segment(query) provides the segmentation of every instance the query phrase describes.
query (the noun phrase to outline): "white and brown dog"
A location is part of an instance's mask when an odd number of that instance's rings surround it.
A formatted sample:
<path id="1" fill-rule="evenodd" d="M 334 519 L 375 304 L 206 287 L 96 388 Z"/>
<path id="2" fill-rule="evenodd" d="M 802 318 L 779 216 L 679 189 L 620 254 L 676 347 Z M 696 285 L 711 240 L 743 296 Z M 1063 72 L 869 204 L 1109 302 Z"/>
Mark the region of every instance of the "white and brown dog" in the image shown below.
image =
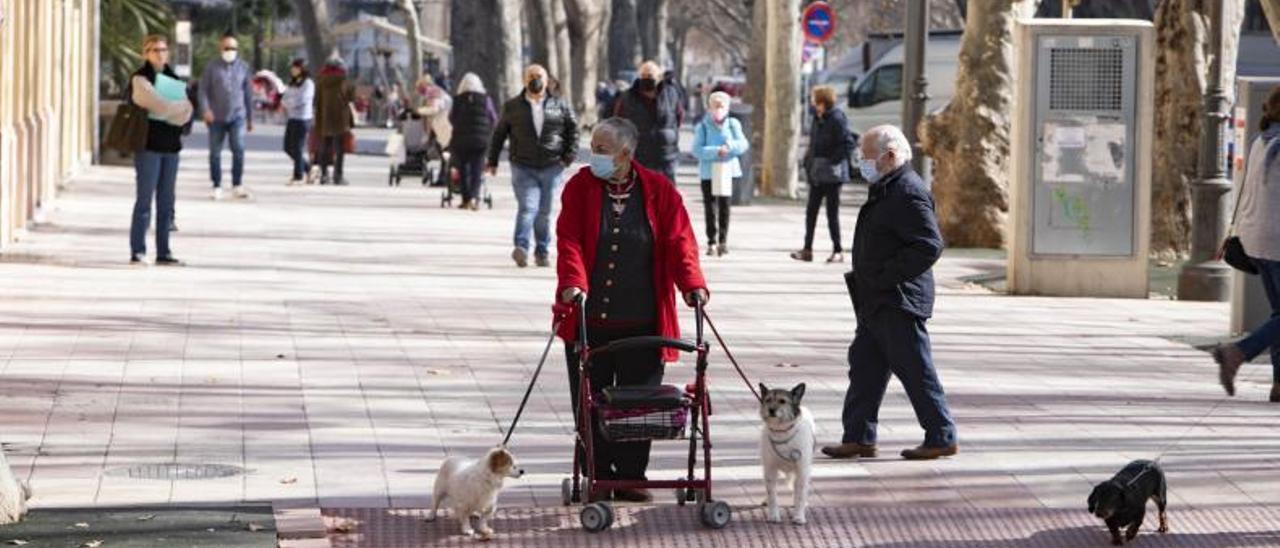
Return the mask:
<path id="1" fill-rule="evenodd" d="M 22 520 L 27 513 L 28 509 L 27 503 L 31 496 L 30 487 L 16 478 L 8 464 L 1 447 L 0 449 L 0 525 L 13 523 Z"/>
<path id="2" fill-rule="evenodd" d="M 807 521 L 806 517 L 815 443 L 815 424 L 811 414 L 800 404 L 805 391 L 805 384 L 801 383 L 790 390 L 770 389 L 762 383 L 758 386 L 762 398 L 760 414 L 764 424 L 761 437 L 761 452 L 767 499 L 767 517 L 770 522 L 782 522 L 782 517 L 777 498 L 777 490 L 780 476 L 792 479 L 794 498 L 791 520 L 795 525 L 804 525 Z"/>
<path id="3" fill-rule="evenodd" d="M 468 461 L 455 456 L 443 460 L 434 482 L 432 508 L 426 520 L 433 521 L 442 505 L 448 508 L 459 522 L 464 535 L 482 540 L 492 540 L 494 531 L 490 525 L 496 510 L 497 499 L 506 478 L 520 478 L 525 472 L 519 468 L 513 455 L 504 447 L 498 447 L 489 451 L 484 458 L 477 461 Z M 473 529 L 471 521 L 474 516 L 477 520 L 477 527 Z"/>

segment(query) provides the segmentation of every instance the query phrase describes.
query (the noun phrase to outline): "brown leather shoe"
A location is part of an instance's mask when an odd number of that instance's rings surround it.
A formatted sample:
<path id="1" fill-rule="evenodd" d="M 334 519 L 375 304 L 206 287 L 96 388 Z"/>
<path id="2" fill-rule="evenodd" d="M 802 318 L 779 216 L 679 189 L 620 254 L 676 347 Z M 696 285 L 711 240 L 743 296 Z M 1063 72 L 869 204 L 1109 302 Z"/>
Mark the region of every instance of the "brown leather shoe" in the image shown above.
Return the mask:
<path id="1" fill-rule="evenodd" d="M 878 451 L 875 445 L 867 445 L 855 443 L 841 443 L 843 444 L 825 446 L 820 450 L 824 455 L 836 459 L 863 458 L 876 458 Z"/>
<path id="2" fill-rule="evenodd" d="M 638 503 L 648 503 L 653 501 L 652 493 L 645 489 L 615 489 L 612 494 L 615 501 Z"/>
<path id="3" fill-rule="evenodd" d="M 1212 355 L 1219 368 L 1219 377 L 1220 383 L 1224 388 L 1229 396 L 1235 396 L 1235 391 L 1234 380 L 1240 368 L 1244 361 L 1244 356 L 1240 349 L 1234 345 L 1230 344 L 1226 344 L 1213 348 Z"/>
<path id="4" fill-rule="evenodd" d="M 904 459 L 911 460 L 933 460 L 942 457 L 955 456 L 958 452 L 958 445 L 952 445 L 944 447 L 935 447 L 921 446 L 911 449 L 902 450 L 901 455 Z"/>

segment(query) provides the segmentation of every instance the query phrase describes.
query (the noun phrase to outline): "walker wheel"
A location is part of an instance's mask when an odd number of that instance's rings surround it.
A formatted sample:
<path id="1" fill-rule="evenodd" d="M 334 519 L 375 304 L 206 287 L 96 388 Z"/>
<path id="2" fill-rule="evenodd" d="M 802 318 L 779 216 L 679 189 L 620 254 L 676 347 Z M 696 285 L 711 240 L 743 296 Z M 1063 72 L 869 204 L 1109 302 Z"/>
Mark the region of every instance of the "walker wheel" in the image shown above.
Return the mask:
<path id="1" fill-rule="evenodd" d="M 580 521 L 583 528 L 588 532 L 595 533 L 603 531 L 607 529 L 613 524 L 614 513 L 611 507 L 607 503 L 597 502 L 589 504 L 582 509 L 580 513 Z"/>
<path id="2" fill-rule="evenodd" d="M 678 506 L 684 506 L 687 501 L 687 493 L 686 489 L 682 488 L 678 488 L 674 490 L 676 502 Z"/>
<path id="3" fill-rule="evenodd" d="M 563 478 L 561 485 L 561 494 L 563 506 L 570 506 L 574 501 L 572 485 L 572 482 L 571 478 Z"/>
<path id="4" fill-rule="evenodd" d="M 699 506 L 700 520 L 704 526 L 713 529 L 721 529 L 727 526 L 731 520 L 732 516 L 732 509 L 725 501 L 709 501 Z"/>

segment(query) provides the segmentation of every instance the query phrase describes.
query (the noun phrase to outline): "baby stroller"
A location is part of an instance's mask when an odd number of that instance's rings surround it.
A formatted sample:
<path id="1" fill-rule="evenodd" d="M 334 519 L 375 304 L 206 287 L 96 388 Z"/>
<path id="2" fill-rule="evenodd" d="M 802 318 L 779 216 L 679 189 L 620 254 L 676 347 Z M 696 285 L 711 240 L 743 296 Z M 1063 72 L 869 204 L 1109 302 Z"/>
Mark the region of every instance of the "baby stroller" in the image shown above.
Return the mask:
<path id="1" fill-rule="evenodd" d="M 443 184 L 447 155 L 424 126 L 421 116 L 410 110 L 406 110 L 398 118 L 398 135 L 402 138 L 401 154 L 390 150 L 392 159 L 388 182 L 389 186 L 399 186 L 403 176 L 421 176 L 423 186 Z"/>
<path id="2" fill-rule="evenodd" d="M 444 208 L 452 206 L 455 195 L 462 195 L 462 184 L 460 172 L 456 166 L 451 166 L 448 171 L 448 182 L 441 196 L 441 207 Z M 488 209 L 493 209 L 493 197 L 489 190 L 482 173 L 479 192 L 479 198 L 484 202 Z"/>
<path id="3" fill-rule="evenodd" d="M 703 302 L 695 303 L 696 342 L 651 336 L 621 339 L 599 348 L 588 348 L 585 305 L 581 300 L 577 303 L 578 324 L 579 364 L 574 364 L 579 380 L 579 400 L 576 405 L 578 421 L 573 461 L 573 476 L 562 481 L 562 503 L 566 506 L 588 500 L 579 515 L 582 527 L 591 533 L 608 529 L 614 522 L 615 514 L 611 503 L 596 500 L 604 493 L 615 489 L 674 489 L 677 506 L 696 501 L 701 523 L 708 528 L 719 529 L 729 525 L 733 511 L 727 503 L 712 498 L 711 447 L 708 418 L 712 411 L 706 381 L 709 346 L 703 339 Z M 609 441 L 688 440 L 688 470 L 685 478 L 665 481 L 596 479 L 593 442 L 596 429 Z M 696 355 L 695 382 L 681 389 L 670 385 L 637 387 L 633 386 L 612 386 L 597 392 L 591 388 L 588 371 L 593 357 L 616 352 L 630 352 L 656 348 L 671 348 Z M 698 480 L 695 475 L 700 444 L 703 461 L 703 476 Z"/>

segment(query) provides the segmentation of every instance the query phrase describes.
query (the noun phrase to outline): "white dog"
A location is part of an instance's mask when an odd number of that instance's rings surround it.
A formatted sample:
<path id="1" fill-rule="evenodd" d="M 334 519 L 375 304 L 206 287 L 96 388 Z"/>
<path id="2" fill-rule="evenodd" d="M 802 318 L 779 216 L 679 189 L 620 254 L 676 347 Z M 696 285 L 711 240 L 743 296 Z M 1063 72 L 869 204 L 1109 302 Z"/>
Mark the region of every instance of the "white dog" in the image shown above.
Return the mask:
<path id="1" fill-rule="evenodd" d="M 771 390 L 761 383 L 759 387 L 762 398 L 760 414 L 764 424 L 761 439 L 761 451 L 767 499 L 767 517 L 770 522 L 777 523 L 783 521 L 777 498 L 777 490 L 780 475 L 793 479 L 794 505 L 791 516 L 792 524 L 805 525 L 815 444 L 815 424 L 811 414 L 800 403 L 805 391 L 805 384 L 801 383 L 790 390 L 775 389 Z"/>
<path id="2" fill-rule="evenodd" d="M 0 524 L 7 524 L 20 521 L 26 514 L 28 510 L 27 502 L 31 496 L 30 488 L 24 483 L 17 480 L 7 462 L 2 449 L 0 449 Z"/>
<path id="3" fill-rule="evenodd" d="M 498 447 L 489 451 L 484 458 L 477 461 L 469 461 L 456 457 L 451 457 L 444 460 L 435 479 L 433 491 L 433 506 L 427 518 L 428 522 L 433 521 L 442 505 L 446 503 L 454 518 L 459 521 L 464 535 L 482 540 L 490 540 L 494 533 L 490 525 L 496 510 L 497 499 L 506 478 L 520 478 L 524 471 L 518 467 L 514 457 L 505 447 Z M 477 529 L 472 528 L 471 519 L 474 515 L 477 519 Z"/>

